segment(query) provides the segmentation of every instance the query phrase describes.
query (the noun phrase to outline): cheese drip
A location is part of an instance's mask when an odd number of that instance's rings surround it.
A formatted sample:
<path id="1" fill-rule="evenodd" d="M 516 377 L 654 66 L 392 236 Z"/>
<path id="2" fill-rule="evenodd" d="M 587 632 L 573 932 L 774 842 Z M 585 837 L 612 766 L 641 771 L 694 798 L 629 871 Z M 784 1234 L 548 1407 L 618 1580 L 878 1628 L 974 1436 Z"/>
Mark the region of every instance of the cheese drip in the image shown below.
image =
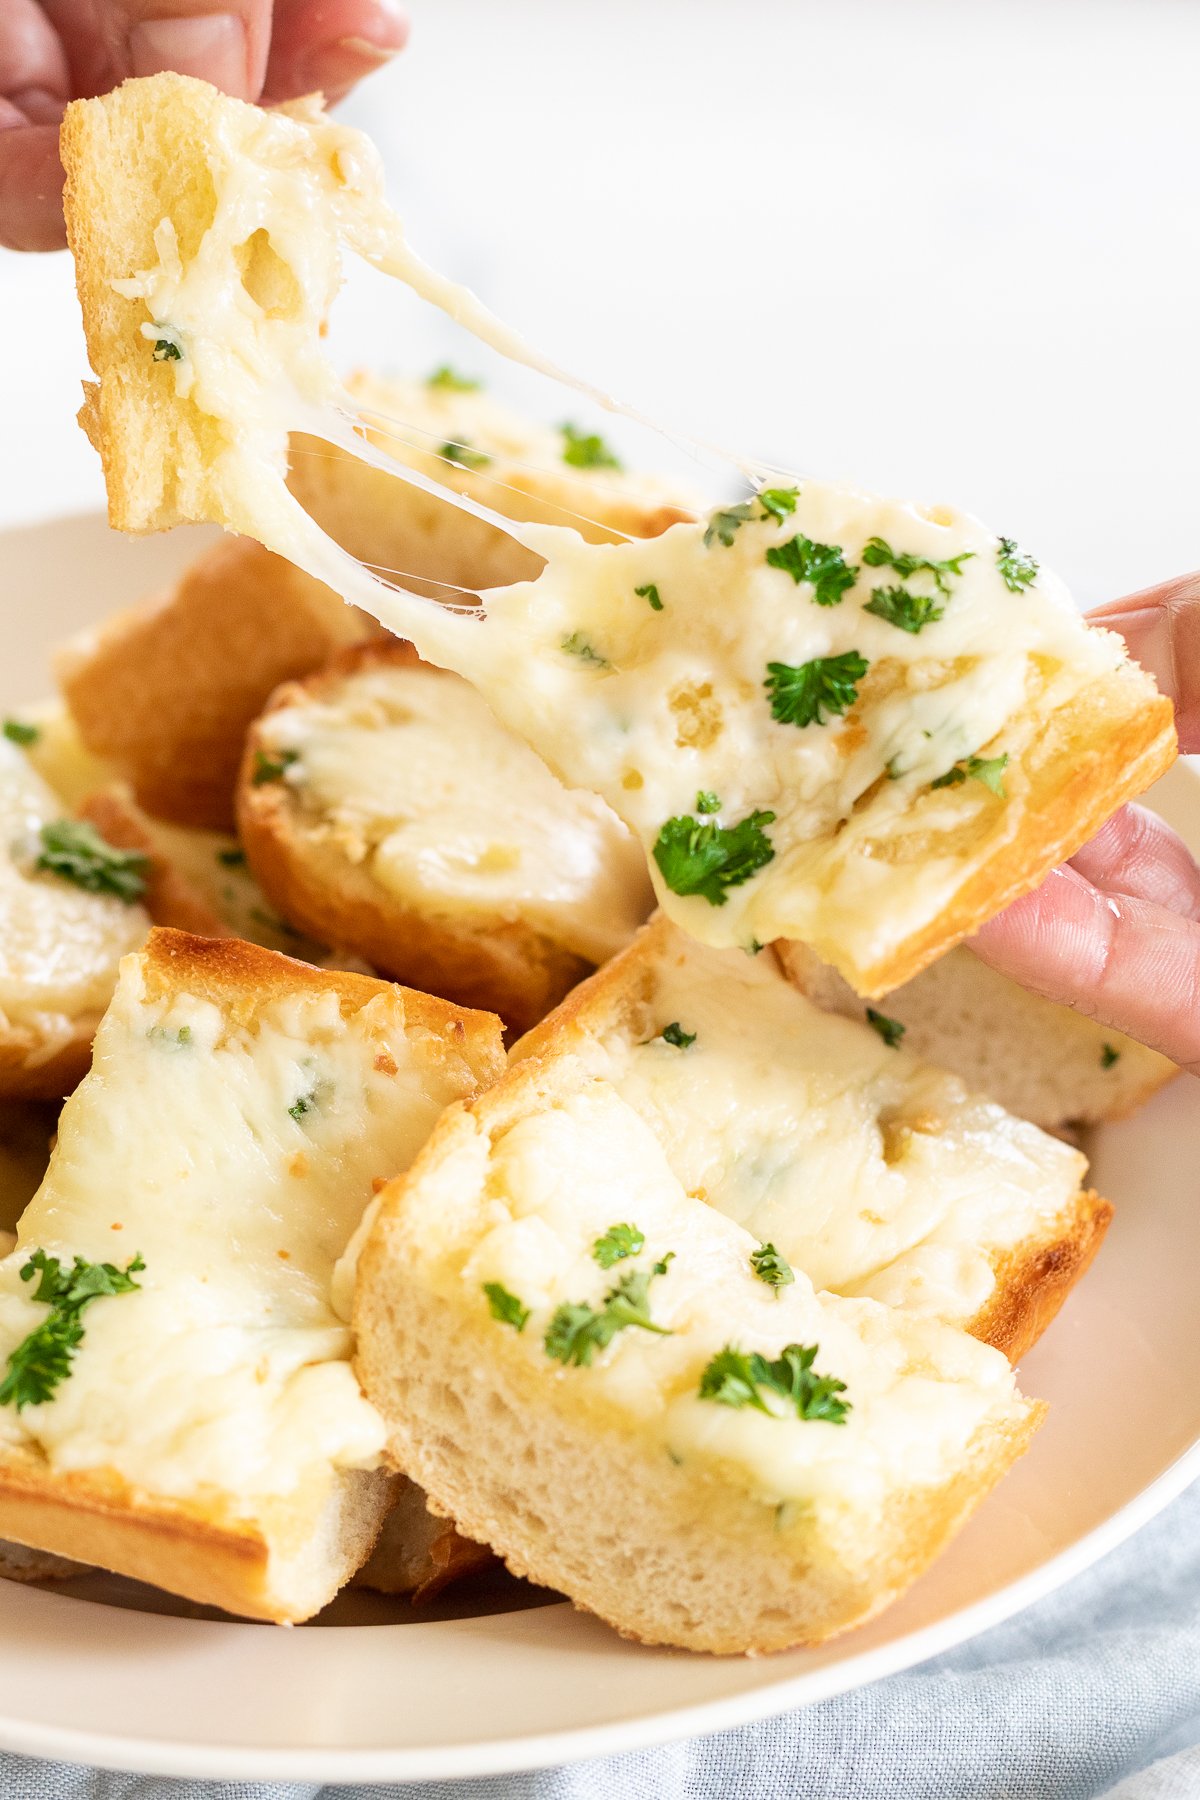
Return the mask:
<path id="1" fill-rule="evenodd" d="M 962 884 L 965 854 L 1015 837 L 1026 787 L 1021 763 L 1047 717 L 1123 662 L 1119 639 L 1085 627 L 1054 577 L 1014 583 L 1001 567 L 1002 542 L 967 514 L 890 501 L 844 486 L 807 481 L 776 510 L 752 499 L 724 532 L 681 522 L 651 541 L 595 545 L 566 528 L 516 523 L 378 451 L 319 349 L 319 325 L 340 281 L 340 242 L 402 281 L 506 355 L 559 377 L 473 297 L 416 259 L 382 196 L 382 170 L 372 145 L 307 104 L 276 115 L 231 105 L 222 110 L 208 153 L 215 214 L 195 253 L 184 263 L 171 219 L 157 228 L 158 264 L 115 286 L 146 304 L 147 354 L 167 334 L 177 392 L 226 427 L 212 474 L 221 523 L 255 536 L 413 642 L 424 657 L 471 679 L 500 719 L 530 743 L 566 784 L 599 792 L 642 842 L 662 906 L 692 935 L 716 946 L 799 937 L 844 969 L 875 965 L 943 910 Z M 482 613 L 437 607 L 379 579 L 335 546 L 284 487 L 288 433 L 316 434 L 496 525 L 546 561 L 539 577 L 485 594 Z M 749 832 L 760 853 L 745 878 L 696 891 L 653 855 L 670 820 L 691 820 L 708 833 Z M 849 657 L 866 665 L 842 705 L 805 724 L 786 716 L 771 671 Z M 1007 759 L 1006 796 L 960 775 L 949 789 L 929 785 L 978 755 Z M 874 596 L 890 587 L 924 603 L 928 617 L 917 631 L 881 615 Z M 839 552 L 848 580 L 834 595 L 801 574 L 807 553 Z M 904 571 L 863 560 L 875 540 L 924 565 Z"/>

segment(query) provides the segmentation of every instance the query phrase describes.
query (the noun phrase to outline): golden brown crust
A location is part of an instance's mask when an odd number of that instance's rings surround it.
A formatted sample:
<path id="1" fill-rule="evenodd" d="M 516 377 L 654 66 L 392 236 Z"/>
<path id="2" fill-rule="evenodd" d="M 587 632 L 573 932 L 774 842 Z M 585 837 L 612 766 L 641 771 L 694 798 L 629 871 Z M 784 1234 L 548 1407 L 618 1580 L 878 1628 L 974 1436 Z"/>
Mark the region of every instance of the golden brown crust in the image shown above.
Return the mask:
<path id="1" fill-rule="evenodd" d="M 1038 1240 L 1027 1240 L 999 1259 L 995 1267 L 996 1287 L 986 1306 L 966 1325 L 972 1335 L 1002 1351 L 1014 1366 L 1039 1339 L 1096 1256 L 1113 1216 L 1113 1206 L 1092 1190 L 1082 1193 L 1073 1208 Z"/>
<path id="2" fill-rule="evenodd" d="M 319 940 L 352 951 L 391 978 L 435 992 L 459 1004 L 496 1012 L 510 1029 L 519 1033 L 544 1016 L 593 966 L 523 920 L 478 912 L 468 918 L 439 917 L 404 906 L 375 880 L 367 869 L 350 861 L 337 848 L 307 834 L 294 795 L 283 782 L 254 783 L 257 759 L 264 746 L 263 724 L 275 711 L 328 697 L 348 674 L 367 667 L 425 667 L 430 680 L 455 679 L 423 664 L 410 644 L 381 640 L 343 651 L 326 669 L 302 682 L 289 682 L 277 691 L 247 737 L 237 792 L 238 830 L 251 867 L 269 901 L 290 924 Z"/>
<path id="3" fill-rule="evenodd" d="M 131 784 L 138 802 L 153 816 L 188 825 L 230 830 L 235 815 L 234 788 L 246 731 L 279 682 L 318 670 L 336 650 L 375 631 L 334 593 L 249 539 L 231 538 L 217 545 L 188 568 L 173 587 L 154 600 L 121 613 L 57 654 L 56 671 L 67 704 L 88 750 L 107 759 Z"/>

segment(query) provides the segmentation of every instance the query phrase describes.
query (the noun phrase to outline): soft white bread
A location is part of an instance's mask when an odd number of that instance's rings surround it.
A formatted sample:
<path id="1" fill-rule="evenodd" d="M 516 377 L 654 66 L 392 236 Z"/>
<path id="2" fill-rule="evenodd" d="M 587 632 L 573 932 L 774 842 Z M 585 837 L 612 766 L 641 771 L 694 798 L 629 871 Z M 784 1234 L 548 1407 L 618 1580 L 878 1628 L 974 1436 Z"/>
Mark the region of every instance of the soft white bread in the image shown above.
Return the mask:
<path id="1" fill-rule="evenodd" d="M 189 825 L 225 830 L 232 825 L 234 784 L 246 729 L 280 681 L 316 671 L 341 647 L 360 640 L 374 628 L 330 590 L 249 539 L 234 538 L 205 553 L 163 595 L 121 613 L 64 647 L 55 659 L 58 680 L 85 747 L 129 781 L 140 804 L 157 817 Z"/>
<path id="2" fill-rule="evenodd" d="M 497 1022 L 359 975 L 323 973 L 243 943 L 161 931 L 122 966 L 120 985 L 97 1037 L 93 1069 L 65 1107 L 48 1175 L 19 1223 L 19 1248 L 0 1264 L 0 1352 L 11 1354 L 48 1316 L 19 1273 L 35 1247 L 64 1259 L 144 1261 L 137 1288 L 92 1302 L 70 1371 L 44 1400 L 0 1406 L 0 1534 L 41 1550 L 100 1565 L 247 1616 L 287 1621 L 311 1615 L 367 1560 L 392 1499 L 391 1481 L 375 1468 L 383 1431 L 350 1372 L 351 1333 L 332 1302 L 335 1266 L 379 1182 L 409 1162 L 444 1105 L 493 1077 L 501 1063 Z"/>
<path id="3" fill-rule="evenodd" d="M 355 1305 L 359 1378 L 388 1423 L 390 1456 L 466 1534 L 489 1543 L 517 1573 L 559 1589 L 633 1638 L 729 1654 L 817 1642 L 881 1609 L 919 1573 L 1026 1444 L 1040 1410 L 1019 1397 L 1005 1357 L 952 1326 L 871 1300 L 819 1293 L 801 1269 L 788 1286 L 768 1287 L 751 1268 L 757 1237 L 694 1194 L 678 1179 L 660 1133 L 603 1072 L 599 1051 L 576 1033 L 522 1061 L 477 1101 L 448 1109 L 409 1174 L 386 1188 L 359 1260 Z M 700 1391 L 705 1372 L 724 1347 L 774 1360 L 789 1346 L 815 1347 L 815 1375 L 842 1381 L 851 1410 L 840 1423 L 759 1393 L 762 1406 L 724 1404 Z M 585 1365 L 552 1358 L 542 1340 L 563 1322 L 600 1314 L 617 1281 L 639 1279 L 651 1329 L 621 1328 Z M 631 1255 L 606 1270 L 593 1248 L 618 1223 L 637 1230 Z"/>
<path id="4" fill-rule="evenodd" d="M 703 948 L 658 916 L 627 951 L 586 982 L 513 1049 L 514 1058 L 572 1058 L 611 1084 L 652 1128 L 683 1187 L 775 1247 L 823 1289 L 874 1299 L 963 1327 L 1016 1360 L 1037 1340 L 1099 1248 L 1113 1209 L 1082 1185 L 1087 1163 L 1081 1153 L 969 1090 L 960 1077 L 887 1044 L 871 1027 L 823 1012 L 790 986 L 768 951 L 755 958 Z M 673 1024 L 694 1041 L 681 1047 L 661 1035 Z"/>
<path id="5" fill-rule="evenodd" d="M 992 1098 L 1009 1111 L 1051 1131 L 1125 1116 L 1178 1072 L 1167 1058 L 1114 1030 L 1024 990 L 959 945 L 881 1002 L 885 1016 L 903 1026 L 903 1046 L 916 1057 L 954 1070 L 969 1087 Z M 859 1020 L 865 1016 L 864 1004 L 845 980 L 804 945 L 780 940 L 773 947 L 791 981 L 821 1007 Z"/>
<path id="6" fill-rule="evenodd" d="M 523 1031 L 545 1015 L 585 974 L 627 942 L 652 905 L 642 853 L 631 835 L 599 797 L 564 789 L 535 754 L 497 722 L 479 695 L 459 678 L 423 664 L 409 645 L 382 640 L 346 653 L 323 673 L 281 688 L 248 735 L 238 791 L 238 828 L 252 868 L 270 902 L 283 917 L 319 941 L 353 949 L 383 974 L 463 1004 L 496 1011 L 512 1029 Z"/>
<path id="7" fill-rule="evenodd" d="M 463 1537 L 449 1520 L 431 1511 L 423 1491 L 413 1482 L 397 1477 L 395 1503 L 382 1528 L 371 1557 L 355 1577 L 353 1585 L 393 1595 L 410 1595 L 415 1605 L 430 1601 L 448 1586 L 488 1567 L 495 1559 L 487 1546 Z"/>

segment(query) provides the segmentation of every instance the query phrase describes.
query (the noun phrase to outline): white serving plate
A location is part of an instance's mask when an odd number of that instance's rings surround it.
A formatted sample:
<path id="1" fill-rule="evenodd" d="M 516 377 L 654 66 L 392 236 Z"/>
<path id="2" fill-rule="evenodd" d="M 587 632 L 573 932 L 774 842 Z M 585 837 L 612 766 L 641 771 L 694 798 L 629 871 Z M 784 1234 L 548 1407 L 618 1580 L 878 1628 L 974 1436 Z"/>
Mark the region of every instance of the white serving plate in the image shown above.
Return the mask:
<path id="1" fill-rule="evenodd" d="M 1200 1091 L 1185 1077 L 1157 1096 L 1136 1118 L 1094 1134 L 1094 1183 L 1117 1203 L 1117 1217 L 1096 1267 L 1022 1370 L 1024 1390 L 1051 1402 L 1050 1418 L 1027 1455 L 928 1575 L 881 1619 L 822 1648 L 759 1659 L 721 1659 L 633 1646 L 567 1605 L 503 1579 L 431 1616 L 365 1597 L 337 1604 L 319 1626 L 286 1630 L 216 1619 L 142 1595 L 130 1585 L 97 1579 L 69 1594 L 0 1583 L 0 1749 L 174 1776 L 338 1782 L 434 1778 L 531 1768 L 716 1730 L 825 1698 L 917 1663 L 1008 1617 L 1087 1567 L 1156 1513 L 1200 1471 L 1200 1335 L 1195 1328 L 1194 1269 L 1200 1261 Z M 50 647 L 167 578 L 203 539 L 193 532 L 130 543 L 87 516 L 0 534 L 0 591 L 7 632 L 0 658 L 0 708 L 48 693 Z M 1180 766 L 1155 789 L 1154 805 L 1200 848 L 1200 772 Z"/>

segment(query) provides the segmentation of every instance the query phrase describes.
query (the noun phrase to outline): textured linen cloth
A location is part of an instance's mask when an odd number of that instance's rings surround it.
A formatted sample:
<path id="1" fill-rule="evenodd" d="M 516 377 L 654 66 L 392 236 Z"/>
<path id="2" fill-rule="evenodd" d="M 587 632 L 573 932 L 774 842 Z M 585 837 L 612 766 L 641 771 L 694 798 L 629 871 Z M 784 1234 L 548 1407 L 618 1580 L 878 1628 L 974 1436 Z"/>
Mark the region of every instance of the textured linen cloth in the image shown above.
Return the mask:
<path id="1" fill-rule="evenodd" d="M 955 1651 L 850 1694 L 764 1722 L 699 1740 L 543 1771 L 478 1780 L 335 1788 L 296 1783 L 188 1782 L 95 1771 L 0 1756 L 0 1800 L 373 1800 L 400 1791 L 412 1800 L 729 1800 L 779 1796 L 794 1800 L 1108 1800 L 1200 1800 L 1200 1488 L 1198 1483 L 1135 1537 L 1059 1593 Z"/>

